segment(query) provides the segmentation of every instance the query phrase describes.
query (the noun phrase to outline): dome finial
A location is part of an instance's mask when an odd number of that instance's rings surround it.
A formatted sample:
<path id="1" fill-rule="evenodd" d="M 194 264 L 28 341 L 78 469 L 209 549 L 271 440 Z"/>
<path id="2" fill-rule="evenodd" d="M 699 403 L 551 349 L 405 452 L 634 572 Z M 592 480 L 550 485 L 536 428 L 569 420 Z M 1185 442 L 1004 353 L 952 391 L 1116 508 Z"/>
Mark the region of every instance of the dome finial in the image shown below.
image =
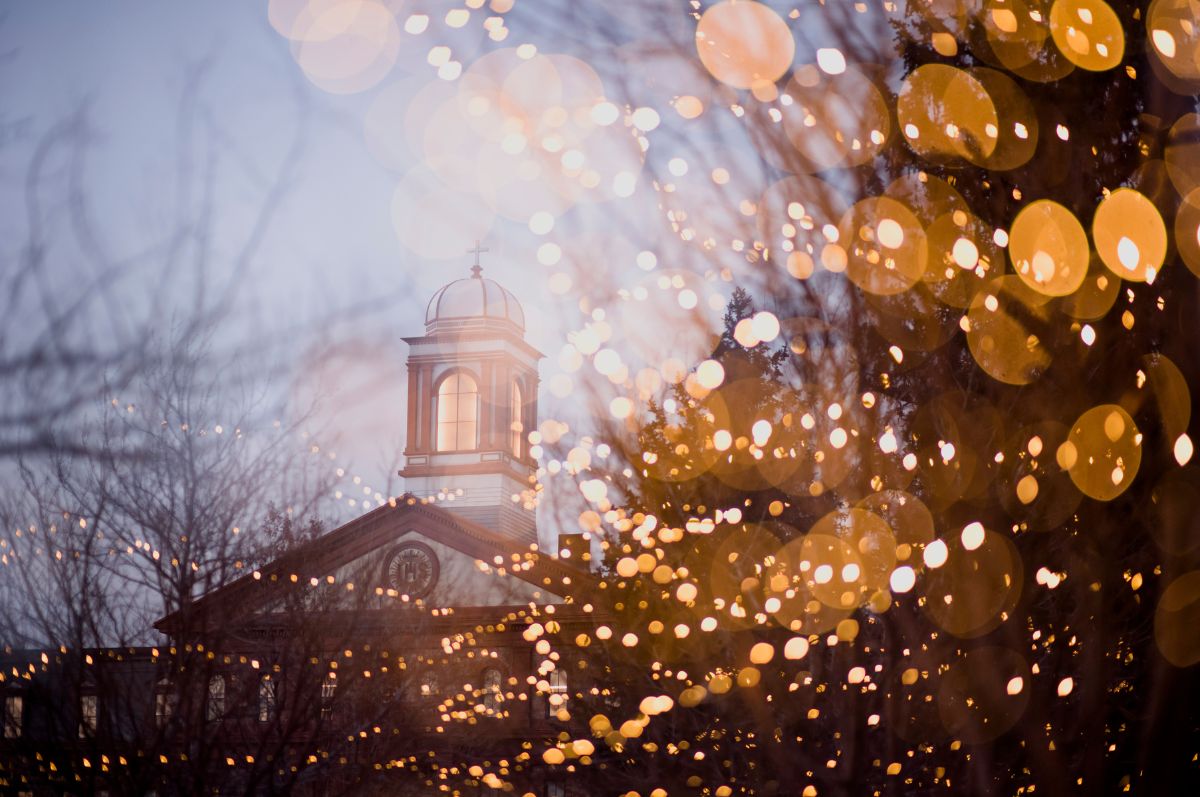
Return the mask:
<path id="1" fill-rule="evenodd" d="M 480 246 L 480 241 L 476 239 L 474 248 L 466 251 L 469 254 L 475 254 L 475 260 L 471 270 L 473 278 L 480 279 L 481 277 L 482 268 L 479 262 L 479 257 L 480 253 L 489 251 L 489 249 Z"/>

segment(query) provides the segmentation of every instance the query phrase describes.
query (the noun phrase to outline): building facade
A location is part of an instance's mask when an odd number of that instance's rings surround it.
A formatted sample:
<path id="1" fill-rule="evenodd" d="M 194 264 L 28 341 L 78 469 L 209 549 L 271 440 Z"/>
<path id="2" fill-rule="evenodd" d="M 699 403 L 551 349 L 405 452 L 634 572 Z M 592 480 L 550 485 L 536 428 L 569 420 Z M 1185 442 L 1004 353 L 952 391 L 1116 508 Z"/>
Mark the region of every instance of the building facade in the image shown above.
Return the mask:
<path id="1" fill-rule="evenodd" d="M 537 425 L 538 352 L 524 340 L 524 311 L 511 293 L 482 275 L 477 264 L 470 276 L 447 284 L 429 302 L 424 335 L 410 338 L 405 495 L 289 551 L 158 621 L 159 646 L 91 650 L 7 651 L 0 662 L 4 733 L 0 743 L 0 786 L 16 794 L 345 794 L 513 793 L 565 797 L 571 791 L 530 751 L 532 740 L 553 739 L 568 729 L 570 695 L 583 685 L 566 661 L 550 661 L 536 649 L 537 630 L 583 631 L 595 624 L 587 598 L 591 574 L 540 549 L 533 507 L 534 469 L 526 434 Z"/>

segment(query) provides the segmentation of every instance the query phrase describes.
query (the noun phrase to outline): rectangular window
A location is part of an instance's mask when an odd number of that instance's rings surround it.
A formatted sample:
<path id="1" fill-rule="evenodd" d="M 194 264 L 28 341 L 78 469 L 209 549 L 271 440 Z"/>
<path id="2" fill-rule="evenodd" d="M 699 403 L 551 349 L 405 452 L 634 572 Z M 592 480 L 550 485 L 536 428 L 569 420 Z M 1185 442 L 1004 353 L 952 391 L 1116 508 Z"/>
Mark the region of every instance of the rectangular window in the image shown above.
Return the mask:
<path id="1" fill-rule="evenodd" d="M 421 677 L 419 688 L 420 695 L 425 698 L 435 698 L 439 696 L 439 681 L 436 673 L 431 671 L 426 671 Z"/>
<path id="2" fill-rule="evenodd" d="M 547 782 L 545 788 L 545 797 L 565 797 L 565 785 L 559 782 Z"/>
<path id="3" fill-rule="evenodd" d="M 80 701 L 80 714 L 79 737 L 84 738 L 92 736 L 96 733 L 98 722 L 98 697 L 95 695 L 82 695 Z"/>
<path id="4" fill-rule="evenodd" d="M 320 716 L 322 720 L 331 719 L 333 710 L 333 700 L 336 694 L 337 687 L 336 674 L 330 673 L 323 681 L 321 687 L 321 701 Z"/>
<path id="5" fill-rule="evenodd" d="M 174 713 L 177 697 L 174 693 L 165 689 L 161 689 L 156 695 L 155 710 L 156 727 L 162 728 L 166 726 L 170 721 Z"/>
<path id="6" fill-rule="evenodd" d="M 267 722 L 274 719 L 276 710 L 276 682 L 268 675 L 262 675 L 259 684 L 259 695 L 258 716 L 259 722 Z"/>
<path id="7" fill-rule="evenodd" d="M 9 739 L 21 738 L 23 728 L 23 697 L 19 695 L 5 696 L 4 705 L 4 738 Z"/>
<path id="8" fill-rule="evenodd" d="M 225 712 L 225 699 L 226 683 L 224 678 L 220 675 L 214 675 L 209 680 L 206 704 L 206 720 L 211 721 L 221 720 Z"/>
<path id="9" fill-rule="evenodd" d="M 548 680 L 549 684 L 549 693 L 546 704 L 547 717 L 555 717 L 559 709 L 565 706 L 567 698 L 568 684 L 566 671 L 557 669 L 550 672 Z"/>
<path id="10" fill-rule="evenodd" d="M 500 716 L 502 702 L 504 698 L 503 693 L 503 677 L 498 669 L 490 668 L 483 673 L 483 703 L 486 715 L 496 717 Z"/>

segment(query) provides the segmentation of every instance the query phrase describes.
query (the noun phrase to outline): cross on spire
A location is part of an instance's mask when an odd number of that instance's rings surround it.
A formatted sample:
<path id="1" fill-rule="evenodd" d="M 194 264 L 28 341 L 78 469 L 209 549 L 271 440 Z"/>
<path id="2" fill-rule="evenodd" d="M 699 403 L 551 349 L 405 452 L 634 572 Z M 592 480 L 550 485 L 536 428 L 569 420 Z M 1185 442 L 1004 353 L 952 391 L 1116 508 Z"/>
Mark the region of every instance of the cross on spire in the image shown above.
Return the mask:
<path id="1" fill-rule="evenodd" d="M 482 270 L 479 260 L 479 255 L 484 252 L 488 252 L 489 249 L 480 246 L 480 242 L 477 238 L 474 248 L 466 251 L 469 254 L 475 254 L 474 264 L 471 269 L 472 275 L 475 278 L 480 278 Z"/>

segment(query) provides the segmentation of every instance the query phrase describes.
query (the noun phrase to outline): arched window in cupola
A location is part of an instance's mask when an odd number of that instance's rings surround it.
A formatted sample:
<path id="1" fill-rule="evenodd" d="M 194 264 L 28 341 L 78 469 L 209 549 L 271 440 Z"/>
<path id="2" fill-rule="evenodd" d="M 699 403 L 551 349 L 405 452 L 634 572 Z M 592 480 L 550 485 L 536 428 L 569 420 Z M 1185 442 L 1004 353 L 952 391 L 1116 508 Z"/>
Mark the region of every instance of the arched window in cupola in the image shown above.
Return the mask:
<path id="1" fill-rule="evenodd" d="M 457 370 L 442 380 L 437 390 L 437 451 L 453 451 L 472 450 L 478 447 L 479 390 L 476 382 L 470 375 Z"/>
<path id="2" fill-rule="evenodd" d="M 517 380 L 513 380 L 511 388 L 510 403 L 510 448 L 513 457 L 519 459 L 522 454 L 522 441 L 524 436 L 523 415 L 523 396 L 520 384 Z"/>

